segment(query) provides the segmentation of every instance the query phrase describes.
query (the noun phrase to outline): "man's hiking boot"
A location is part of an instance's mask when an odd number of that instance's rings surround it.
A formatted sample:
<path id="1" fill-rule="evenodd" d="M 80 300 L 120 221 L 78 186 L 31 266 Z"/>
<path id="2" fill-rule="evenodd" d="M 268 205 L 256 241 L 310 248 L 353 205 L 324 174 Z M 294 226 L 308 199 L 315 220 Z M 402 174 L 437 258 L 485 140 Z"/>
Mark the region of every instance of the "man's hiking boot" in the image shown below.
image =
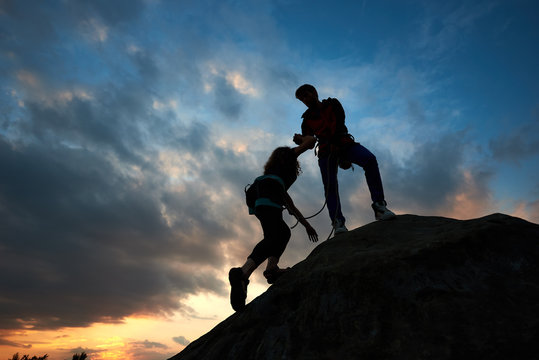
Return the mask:
<path id="1" fill-rule="evenodd" d="M 396 216 L 393 212 L 386 208 L 387 204 L 385 200 L 382 201 L 379 201 L 374 203 L 371 205 L 375 213 L 375 216 L 376 220 L 389 220 L 395 218 Z"/>
<path id="2" fill-rule="evenodd" d="M 247 295 L 247 285 L 249 284 L 249 280 L 244 278 L 243 272 L 241 268 L 232 268 L 229 272 L 229 281 L 231 286 L 231 290 L 230 299 L 232 307 L 235 311 L 242 311 L 245 307 L 245 303 Z"/>
<path id="3" fill-rule="evenodd" d="M 337 219 L 335 219 L 333 223 L 333 226 L 335 235 L 343 233 L 348 231 L 348 230 L 344 224 L 344 221 Z"/>

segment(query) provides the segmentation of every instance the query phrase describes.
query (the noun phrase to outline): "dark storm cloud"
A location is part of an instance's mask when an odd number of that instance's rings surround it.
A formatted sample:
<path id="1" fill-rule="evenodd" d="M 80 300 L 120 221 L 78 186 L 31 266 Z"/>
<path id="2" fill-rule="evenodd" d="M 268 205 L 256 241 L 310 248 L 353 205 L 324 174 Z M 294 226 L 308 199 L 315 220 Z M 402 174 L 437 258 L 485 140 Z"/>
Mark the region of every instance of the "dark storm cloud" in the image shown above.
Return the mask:
<path id="1" fill-rule="evenodd" d="M 445 207 L 450 196 L 455 194 L 463 180 L 461 169 L 464 159 L 465 146 L 463 133 L 456 133 L 446 135 L 436 140 L 426 141 L 420 144 L 409 158 L 404 166 L 394 163 L 390 157 L 380 156 L 379 163 L 387 169 L 387 174 L 384 178 L 384 187 L 390 192 L 398 197 L 399 201 L 408 206 L 417 205 L 425 211 L 430 211 Z"/>
<path id="2" fill-rule="evenodd" d="M 228 191 L 239 195 L 251 173 L 244 168 L 252 159 L 214 145 L 216 136 L 208 126 L 193 116 L 183 115 L 183 103 L 196 106 L 204 103 L 200 64 L 209 56 L 210 44 L 192 39 L 204 39 L 203 31 L 192 23 L 169 44 L 134 42 L 132 49 L 119 36 L 142 12 L 141 2 L 82 2 L 54 3 L 5 1 L 0 4 L 2 21 L 0 42 L 3 52 L 14 56 L 1 58 L 6 90 L 16 89 L 16 96 L 2 96 L 2 131 L 0 135 L 0 262 L 0 327 L 4 329 L 53 329 L 69 326 L 87 326 L 97 322 L 116 322 L 129 315 L 167 313 L 178 310 L 193 316 L 198 315 L 180 304 L 188 295 L 203 292 L 225 293 L 226 286 L 218 274 L 224 261 L 220 244 L 223 238 L 233 238 L 230 223 L 235 214 L 221 211 L 230 204 L 217 206 L 212 198 Z M 215 90 L 206 101 L 218 104 L 216 110 L 229 120 L 241 116 L 243 97 L 222 76 L 218 76 Z M 84 38 L 82 25 L 95 18 L 106 27 L 109 42 L 95 43 Z M 175 185 L 159 155 L 166 152 L 187 175 Z M 180 99 L 179 109 L 155 109 L 155 102 L 172 98 Z M 158 60 L 154 51 L 161 46 L 166 49 Z M 25 82 L 16 75 L 23 70 L 28 76 Z M 75 41 L 76 45 L 65 49 L 65 40 Z M 203 265 L 204 272 L 193 270 Z"/>
<path id="3" fill-rule="evenodd" d="M 124 119 L 127 115 L 140 107 L 138 102 L 122 93 L 122 99 L 105 98 L 101 106 L 95 107 L 93 103 L 75 98 L 68 106 L 61 108 L 55 108 L 40 104 L 34 103 L 27 104 L 30 122 L 21 123 L 21 131 L 27 136 L 33 136 L 41 142 L 50 143 L 69 141 L 75 146 L 87 147 L 94 146 L 115 151 L 123 160 L 138 161 L 132 157 L 136 155 L 128 147 L 135 144 L 141 140 L 135 137 L 139 133 L 133 131 L 136 127 L 135 119 Z M 109 111 L 99 111 L 108 107 Z M 129 108 L 129 113 L 122 111 Z"/>
<path id="4" fill-rule="evenodd" d="M 213 135 L 206 125 L 196 121 L 184 121 L 171 111 L 158 115 L 152 111 L 151 97 L 145 90 L 157 74 L 152 59 L 143 56 L 137 64 L 142 75 L 140 83 L 133 82 L 106 84 L 90 99 L 78 99 L 50 104 L 28 97 L 20 121 L 10 123 L 11 134 L 19 134 L 19 141 L 2 137 L 0 143 L 0 213 L 0 251 L 6 260 L 1 265 L 0 288 L 3 295 L 0 322 L 5 329 L 17 329 L 29 324 L 37 329 L 51 329 L 68 326 L 86 326 L 96 322 L 115 322 L 134 313 L 152 314 L 180 309 L 182 297 L 202 291 L 224 293 L 224 284 L 215 271 L 195 272 L 190 270 L 190 265 L 211 264 L 216 270 L 223 262 L 219 239 L 230 235 L 230 230 L 214 219 L 210 194 L 234 180 L 242 163 L 234 153 L 223 151 L 211 144 Z M 196 179 L 201 169 L 210 174 L 199 181 L 185 182 L 183 192 L 167 191 L 168 177 L 154 160 L 161 146 L 181 154 L 198 154 L 191 162 L 183 164 Z M 213 184 L 218 171 L 201 161 L 209 156 L 210 164 L 216 159 L 231 174 Z M 171 218 L 168 224 L 163 215 L 163 207 Z M 140 173 L 130 174 L 130 167 L 136 167 Z"/>
<path id="5" fill-rule="evenodd" d="M 136 19 L 144 10 L 144 1 L 94 1 L 90 2 L 82 1 L 71 1 L 67 2 L 53 1 L 44 2 L 29 0 L 15 1 L 7 0 L 0 2 L 0 17 L 2 25 L 0 27 L 0 46 L 4 56 L 11 54 L 4 59 L 2 69 L 7 76 L 12 76 L 9 70 L 22 67 L 44 73 L 53 69 L 57 70 L 53 74 L 49 73 L 52 79 L 64 76 L 67 69 L 71 71 L 80 71 L 68 64 L 69 58 L 65 59 L 59 55 L 57 44 L 74 35 L 76 40 L 81 41 L 80 34 L 81 25 L 98 19 L 106 26 L 118 31 L 123 31 L 119 25 Z M 74 53 L 86 51 L 79 47 Z"/>
<path id="6" fill-rule="evenodd" d="M 28 45 L 38 45 L 42 42 L 46 42 L 55 38 L 57 34 L 54 28 L 54 24 L 51 20 L 55 15 L 56 11 L 60 10 L 60 7 L 48 6 L 40 2 L 31 1 L 3 0 L 0 4 L 0 15 L 4 20 L 1 28 L 2 32 L 0 39 L 3 45 L 7 44 L 18 45 L 16 49 L 22 49 Z M 28 11 L 31 7 L 33 11 Z"/>
<path id="7" fill-rule="evenodd" d="M 0 346 L 9 346 L 21 348 L 27 348 L 25 349 L 31 348 L 31 345 L 27 345 L 11 341 L 3 339 L 0 338 Z"/>
<path id="8" fill-rule="evenodd" d="M 156 64 L 154 59 L 148 52 L 139 50 L 134 52 L 135 53 L 131 55 L 131 59 L 138 73 L 143 78 L 152 80 L 153 79 L 157 79 L 159 75 L 159 70 Z"/>
<path id="9" fill-rule="evenodd" d="M 75 97 L 68 101 L 41 102 L 39 97 L 26 99 L 21 119 L 9 123 L 9 131 L 19 139 L 0 138 L 0 251 L 4 260 L 0 265 L 0 288 L 3 304 L 0 311 L 1 326 L 6 329 L 18 329 L 30 324 L 37 329 L 52 329 L 67 326 L 86 326 L 96 322 L 115 322 L 134 313 L 152 314 L 180 309 L 180 300 L 188 295 L 204 291 L 224 293 L 224 283 L 215 273 L 223 261 L 219 239 L 230 235 L 230 230 L 213 218 L 210 195 L 219 189 L 221 181 L 214 185 L 214 178 L 207 176 L 197 181 L 185 182 L 182 192 L 168 190 L 170 179 L 156 161 L 160 146 L 180 156 L 184 154 L 198 155 L 183 164 L 195 180 L 204 167 L 203 158 L 216 159 L 224 166 L 239 168 L 241 163 L 233 152 L 224 152 L 213 146 L 211 131 L 203 123 L 181 119 L 171 111 L 159 115 L 152 110 L 152 97 L 145 90 L 158 74 L 151 58 L 143 57 L 137 64 L 148 70 L 137 83 L 118 76 L 116 84 L 105 84 L 91 99 Z M 211 263 L 214 269 L 196 273 L 188 267 Z M 167 211 L 168 223 L 163 214 L 163 209 Z"/>
<path id="10" fill-rule="evenodd" d="M 36 328 L 55 328 L 65 326 L 85 326 L 97 321 L 112 322 L 134 313 L 166 312 L 179 307 L 179 300 L 187 294 L 201 291 L 223 292 L 223 283 L 210 272 L 202 273 L 194 276 L 174 269 L 174 264 L 200 263 L 220 265 L 221 255 L 214 239 L 227 232 L 208 216 L 203 216 L 204 210 L 211 206 L 198 186 L 180 194 L 177 200 L 193 211 L 189 211 L 180 205 L 175 208 L 182 220 L 180 224 L 167 225 L 161 215 L 157 182 L 140 185 L 138 180 L 121 174 L 104 158 L 87 150 L 62 148 L 46 148 L 11 144 L 2 138 L 0 145 L 0 163 L 2 170 L 0 177 L 0 249 L 2 256 L 0 286 L 3 297 L 0 317 L 3 328 L 19 328 L 24 325 L 19 320 L 30 323 Z M 198 227 L 205 230 L 198 231 L 196 239 L 188 236 Z M 183 235 L 176 235 L 180 228 Z"/>
<path id="11" fill-rule="evenodd" d="M 240 115 L 241 111 L 241 96 L 232 85 L 227 82 L 225 78 L 221 77 L 217 77 L 215 83 L 214 93 L 215 99 L 215 104 L 217 109 L 223 114 L 225 118 L 233 121 L 238 119 Z"/>
<path id="12" fill-rule="evenodd" d="M 539 121 L 535 121 L 521 126 L 508 133 L 505 133 L 497 138 L 489 142 L 489 146 L 494 158 L 497 160 L 518 162 L 532 156 L 539 154 Z"/>

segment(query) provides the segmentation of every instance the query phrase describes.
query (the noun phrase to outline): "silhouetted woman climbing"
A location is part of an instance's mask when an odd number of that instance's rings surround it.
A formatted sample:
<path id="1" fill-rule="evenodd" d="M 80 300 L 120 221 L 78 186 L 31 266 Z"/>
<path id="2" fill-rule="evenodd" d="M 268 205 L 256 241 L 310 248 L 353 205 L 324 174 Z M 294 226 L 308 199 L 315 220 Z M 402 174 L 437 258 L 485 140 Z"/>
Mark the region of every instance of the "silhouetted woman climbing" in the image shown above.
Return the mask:
<path id="1" fill-rule="evenodd" d="M 307 221 L 295 206 L 287 191 L 295 181 L 301 170 L 297 159 L 298 155 L 308 149 L 304 146 L 299 146 L 294 148 L 280 147 L 274 150 L 264 168 L 264 175 L 257 178 L 246 192 L 246 198 L 250 213 L 255 215 L 261 223 L 264 237 L 255 247 L 242 267 L 232 268 L 229 272 L 229 279 L 231 287 L 231 304 L 234 310 L 238 311 L 244 308 L 250 276 L 255 269 L 267 259 L 267 267 L 263 274 L 269 284 L 275 282 L 287 269 L 278 268 L 278 262 L 286 247 L 291 235 L 290 229 L 283 219 L 282 215 L 283 207 L 288 209 L 306 229 L 309 239 L 314 242 L 319 241 L 316 231 Z"/>

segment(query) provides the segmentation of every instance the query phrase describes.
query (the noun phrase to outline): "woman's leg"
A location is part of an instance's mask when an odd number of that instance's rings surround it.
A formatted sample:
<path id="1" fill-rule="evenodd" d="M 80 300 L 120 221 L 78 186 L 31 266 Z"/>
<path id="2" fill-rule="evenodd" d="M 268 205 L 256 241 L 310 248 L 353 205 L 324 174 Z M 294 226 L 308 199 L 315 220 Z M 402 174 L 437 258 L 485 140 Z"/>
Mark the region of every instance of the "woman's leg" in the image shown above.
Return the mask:
<path id="1" fill-rule="evenodd" d="M 244 265 L 241 268 L 243 275 L 245 279 L 248 279 L 250 276 L 258 266 L 255 262 L 255 261 L 250 258 L 248 258 Z"/>
<path id="2" fill-rule="evenodd" d="M 287 245 L 291 235 L 290 229 L 283 219 L 281 210 L 270 207 L 260 206 L 257 210 L 256 216 L 260 221 L 263 229 L 264 239 L 257 244 L 248 258 L 253 261 L 256 269 L 262 262 L 271 257 L 273 258 L 271 263 L 272 267 L 276 263 L 284 251 Z"/>
<path id="3" fill-rule="evenodd" d="M 264 235 L 264 239 L 257 244 L 248 258 L 245 264 L 240 268 L 232 268 L 229 272 L 229 280 L 231 287 L 230 299 L 232 307 L 236 311 L 240 311 L 244 309 L 247 295 L 247 287 L 249 283 L 248 279 L 254 270 L 266 259 L 270 258 L 269 265 L 277 267 L 278 260 L 284 251 L 291 235 L 289 228 L 282 218 L 282 210 L 271 207 L 259 206 L 256 210 L 256 215 L 262 226 Z"/>

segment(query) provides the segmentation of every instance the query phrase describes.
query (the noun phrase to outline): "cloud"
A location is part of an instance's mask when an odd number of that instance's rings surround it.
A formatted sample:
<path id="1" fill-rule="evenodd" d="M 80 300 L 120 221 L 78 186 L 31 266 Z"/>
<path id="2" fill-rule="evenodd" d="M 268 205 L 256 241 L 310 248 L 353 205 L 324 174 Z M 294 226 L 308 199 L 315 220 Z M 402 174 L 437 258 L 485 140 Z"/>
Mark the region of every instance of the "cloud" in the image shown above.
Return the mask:
<path id="1" fill-rule="evenodd" d="M 10 125 L 8 133 L 0 137 L 0 212 L 2 216 L 0 250 L 9 260 L 0 265 L 5 276 L 0 276 L 0 287 L 6 303 L 2 308 L 2 327 L 14 329 L 19 328 L 51 329 L 67 326 L 86 326 L 94 322 L 117 322 L 134 313 L 168 313 L 182 308 L 181 299 L 190 294 L 201 292 L 224 293 L 226 284 L 216 274 L 224 263 L 219 240 L 233 237 L 229 224 L 235 220 L 223 215 L 230 201 L 240 202 L 234 194 L 242 194 L 242 185 L 249 176 L 243 165 L 254 161 L 250 156 L 228 149 L 237 145 L 214 141 L 216 134 L 202 122 L 180 118 L 173 108 L 166 111 L 155 109 L 153 100 L 132 84 L 116 84 L 104 88 L 93 96 L 66 96 L 64 101 L 45 101 L 40 97 L 26 97 L 24 117 Z M 201 273 L 193 270 L 200 266 L 205 269 Z"/>
<path id="2" fill-rule="evenodd" d="M 186 346 L 191 342 L 184 337 L 185 336 L 177 336 L 172 338 L 174 342 L 175 342 L 181 345 Z"/>
<path id="3" fill-rule="evenodd" d="M 214 83 L 213 93 L 215 94 L 215 105 L 219 111 L 223 114 L 226 119 L 233 120 L 237 120 L 240 116 L 242 105 L 240 94 L 238 92 L 230 82 L 225 78 L 218 77 Z"/>
<path id="4" fill-rule="evenodd" d="M 447 3 L 441 6 L 438 4 L 426 4 L 420 31 L 417 37 L 412 37 L 413 41 L 410 45 L 414 48 L 421 50 L 420 57 L 428 61 L 447 61 L 451 56 L 455 54 L 467 43 L 462 41 L 462 37 L 472 32 L 473 28 L 479 20 L 487 16 L 498 4 L 491 2 L 478 2 L 473 4 L 459 4 Z"/>
<path id="5" fill-rule="evenodd" d="M 9 340 L 0 338 L 0 346 L 8 346 L 20 348 L 28 349 L 32 347 L 32 345 L 17 343 L 19 342 L 14 342 Z"/>
<path id="6" fill-rule="evenodd" d="M 448 198 L 449 206 L 442 210 L 445 216 L 461 219 L 469 219 L 485 215 L 494 208 L 492 192 L 488 186 L 494 175 L 492 171 L 481 169 L 474 169 L 472 170 L 463 170 L 461 175 L 462 179 L 459 184 L 458 189 Z"/>
<path id="7" fill-rule="evenodd" d="M 105 25 L 95 18 L 90 18 L 92 19 L 84 20 L 80 23 L 79 27 L 84 35 L 91 41 L 99 43 L 103 43 L 107 41 L 109 32 L 109 28 Z"/>
<path id="8" fill-rule="evenodd" d="M 529 210 L 529 217 L 530 221 L 534 222 L 539 224 L 539 200 L 529 203 L 527 206 Z"/>
<path id="9" fill-rule="evenodd" d="M 404 211 L 421 214 L 437 214 L 462 218 L 477 216 L 493 207 L 490 183 L 495 174 L 487 165 L 475 163 L 470 155 L 475 151 L 474 146 L 470 144 L 470 136 L 464 131 L 441 133 L 431 131 L 429 140 L 421 139 L 422 132 L 420 127 L 417 141 L 410 141 L 410 144 L 390 141 L 372 142 L 373 146 L 365 144 L 377 157 L 383 182 L 386 198 L 391 208 L 398 212 Z M 371 217 L 370 200 L 363 173 L 359 167 L 354 174 L 344 172 L 340 177 L 341 198 L 345 209 L 354 209 L 354 212 L 368 214 L 367 220 Z M 374 136 L 378 139 L 391 138 L 391 134 Z"/>
<path id="10" fill-rule="evenodd" d="M 147 349 L 157 348 L 160 349 L 166 349 L 169 347 L 159 342 L 154 342 L 148 341 L 147 339 L 143 341 L 139 341 L 131 342 L 130 345 L 135 347 L 139 347 Z"/>
<path id="11" fill-rule="evenodd" d="M 525 201 L 520 202 L 516 205 L 514 210 L 511 215 L 522 218 L 535 223 L 539 223 L 539 200 L 528 202 Z"/>
<path id="12" fill-rule="evenodd" d="M 508 161 L 517 163 L 532 156 L 539 154 L 539 139 L 537 135 L 539 132 L 539 124 L 538 120 L 533 122 L 526 123 L 508 132 L 503 134 L 489 142 L 489 147 L 495 160 Z"/>
<path id="13" fill-rule="evenodd" d="M 426 211 L 433 210 L 445 204 L 449 195 L 455 193 L 462 179 L 459 169 L 463 161 L 463 142 L 458 134 L 444 136 L 437 140 L 427 141 L 418 145 L 413 153 L 409 155 L 403 166 L 390 163 L 386 165 L 382 162 L 383 166 L 389 166 L 389 176 L 385 176 L 384 181 L 388 190 L 410 205 L 414 204 Z M 385 161 L 391 162 L 391 158 L 385 157 Z"/>
<path id="14" fill-rule="evenodd" d="M 201 291 L 224 292 L 224 283 L 214 276 L 222 261 L 218 239 L 232 235 L 225 225 L 230 219 L 219 217 L 215 207 L 213 177 L 197 182 L 185 182 L 183 190 L 176 191 L 169 187 L 166 176 L 153 166 L 147 164 L 148 170 L 130 172 L 125 163 L 115 164 L 107 155 L 78 148 L 60 147 L 24 146 L 1 139 L 0 164 L 4 170 L 0 178 L 0 210 L 2 218 L 0 251 L 7 260 L 0 265 L 3 274 L 12 274 L 0 281 L 5 304 L 2 308 L 3 326 L 7 328 L 31 327 L 38 329 L 88 325 L 94 322 L 114 322 L 134 313 L 168 312 L 180 307 L 178 300 L 190 293 Z M 223 167 L 233 166 L 235 153 L 219 153 Z M 199 273 L 191 271 L 189 264 L 206 267 L 206 271 Z M 232 171 L 223 178 L 236 182 Z M 170 215 L 168 221 L 164 216 L 163 209 Z"/>
<path id="15" fill-rule="evenodd" d="M 88 3 L 88 2 L 80 0 L 71 1 L 67 6 L 72 12 L 82 17 L 85 14 L 92 12 L 101 18 L 104 22 L 110 26 L 117 26 L 134 20 L 143 13 L 145 7 L 144 5 L 144 1 L 138 0 L 131 1 L 129 0 L 122 0 L 111 2 L 99 0 Z"/>
<path id="16" fill-rule="evenodd" d="M 0 143 L 0 257 L 6 260 L 0 263 L 0 327 L 10 330 L 45 329 L 87 326 L 95 322 L 116 323 L 133 314 L 166 315 L 175 312 L 192 319 L 202 316 L 184 302 L 192 295 L 210 293 L 227 297 L 226 267 L 243 261 L 262 234 L 257 220 L 246 213 L 242 188 L 259 174 L 273 147 L 290 143 L 290 135 L 299 128 L 299 116 L 304 109 L 292 96 L 297 85 L 316 80 L 325 96 L 338 96 L 347 111 L 347 123 L 355 136 L 377 155 L 390 205 L 408 211 L 469 217 L 489 206 L 491 170 L 471 159 L 470 148 L 475 141 L 449 121 L 455 107 L 433 99 L 440 87 L 420 65 L 402 64 L 389 52 L 373 57 L 373 63 L 359 63 L 354 58 L 313 60 L 317 55 L 290 48 L 269 2 L 221 2 L 218 6 L 208 1 L 171 3 L 144 1 L 49 2 L 5 1 L 0 2 L 1 33 L 0 79 L 5 96 L 1 98 Z M 470 29 L 483 14 L 478 7 L 469 17 L 462 8 L 446 23 L 441 18 L 427 24 L 420 48 L 437 61 L 451 51 L 462 29 Z M 301 157 L 304 172 L 290 192 L 305 216 L 315 213 L 325 201 L 315 157 L 310 153 Z M 373 220 L 362 169 L 340 174 L 343 206 L 352 210 L 345 214 L 358 225 Z M 534 154 L 533 124 L 491 143 L 492 154 L 501 160 Z M 312 248 L 300 225 L 282 260 L 289 263 L 303 259 Z M 130 344 L 140 352 L 162 349 L 161 343 L 147 340 Z M 321 235 L 330 226 L 326 210 L 313 221 Z M 189 341 L 180 335 L 173 340 L 184 346 Z M 531 203 L 524 209 L 536 215 L 536 206 Z"/>
<path id="17" fill-rule="evenodd" d="M 0 250 L 9 260 L 0 265 L 1 270 L 0 285 L 6 305 L 2 307 L 2 327 L 9 329 L 54 329 L 69 326 L 87 326 L 95 322 L 118 322 L 132 314 L 153 314 L 183 311 L 189 317 L 197 314 L 182 308 L 182 298 L 201 292 L 225 293 L 227 287 L 218 274 L 224 263 L 222 241 L 234 238 L 237 214 L 227 211 L 232 206 L 243 205 L 243 186 L 255 175 L 253 170 L 258 163 L 257 156 L 245 152 L 246 144 L 240 136 L 222 134 L 185 113 L 181 102 L 169 107 L 155 106 L 155 99 L 142 90 L 142 85 L 154 83 L 160 72 L 155 68 L 145 76 L 135 80 L 119 76 L 114 84 L 91 86 L 84 92 L 66 89 L 61 96 L 50 96 L 48 77 L 36 75 L 35 92 L 23 94 L 25 106 L 18 120 L 9 123 L 8 131 L 0 136 L 0 211 L 3 221 L 0 227 Z M 246 139 L 252 138 L 260 145 L 272 141 L 259 130 L 242 132 Z"/>
<path id="18" fill-rule="evenodd" d="M 91 79 L 78 71 L 74 80 L 54 75 L 64 66 L 69 68 L 69 60 L 48 61 L 35 65 L 31 60 L 35 55 L 30 48 L 18 48 L 8 39 L 6 44 L 24 61 L 10 66 L 19 70 L 9 84 L 15 94 L 10 101 L 23 103 L 24 107 L 9 111 L 0 136 L 0 211 L 3 220 L 0 226 L 0 252 L 9 259 L 1 264 L 0 284 L 5 304 L 0 311 L 4 329 L 53 329 L 72 326 L 87 326 L 95 322 L 118 322 L 132 314 L 159 314 L 180 311 L 190 317 L 198 314 L 184 307 L 181 300 L 200 292 L 225 293 L 226 286 L 219 272 L 225 261 L 222 251 L 223 241 L 235 238 L 235 223 L 243 224 L 247 219 L 229 211 L 230 206 L 243 205 L 243 187 L 253 175 L 258 156 L 239 151 L 246 145 L 240 138 L 220 133 L 205 119 L 208 113 L 200 104 L 216 103 L 215 111 L 209 109 L 209 115 L 220 113 L 226 118 L 238 118 L 245 98 L 253 94 L 254 86 L 238 71 L 216 75 L 216 91 L 205 97 L 197 62 L 209 56 L 199 44 L 189 50 L 191 58 L 181 55 L 179 68 L 173 49 L 158 61 L 151 49 L 143 44 L 108 53 L 105 47 L 97 60 L 90 45 L 81 46 L 82 53 L 102 64 Z M 56 32 L 34 39 L 44 45 L 59 44 L 57 35 L 80 25 L 74 18 L 69 21 L 55 23 Z M 107 43 L 116 42 L 110 31 L 124 23 L 121 19 L 96 16 L 96 24 L 108 28 L 100 40 Z M 80 16 L 92 6 L 99 16 L 103 6 L 71 3 Z M 19 29 L 19 24 L 12 22 L 9 27 L 15 34 Z M 11 20 L 19 7 L 5 12 Z M 44 17 L 45 24 L 51 25 L 53 17 Z"/>

